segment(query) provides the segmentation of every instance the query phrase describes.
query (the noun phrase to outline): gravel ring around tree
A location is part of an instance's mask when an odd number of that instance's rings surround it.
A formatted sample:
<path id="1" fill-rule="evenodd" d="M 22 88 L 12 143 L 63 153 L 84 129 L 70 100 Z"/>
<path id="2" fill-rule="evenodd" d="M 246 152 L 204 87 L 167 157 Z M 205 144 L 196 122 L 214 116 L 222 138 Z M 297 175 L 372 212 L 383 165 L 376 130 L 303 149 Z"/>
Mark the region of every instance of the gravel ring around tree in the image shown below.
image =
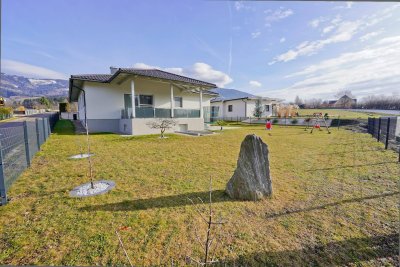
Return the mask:
<path id="1" fill-rule="evenodd" d="M 79 154 L 68 157 L 71 159 L 82 159 L 87 158 L 95 155 L 93 153 L 89 154 L 85 153 L 83 154 Z"/>
<path id="2" fill-rule="evenodd" d="M 94 189 L 91 188 L 91 182 L 80 185 L 76 187 L 72 190 L 70 192 L 70 196 L 73 197 L 79 197 L 77 198 L 93 196 L 103 194 L 109 191 L 115 187 L 115 182 L 107 180 L 102 180 L 98 181 L 93 181 Z"/>

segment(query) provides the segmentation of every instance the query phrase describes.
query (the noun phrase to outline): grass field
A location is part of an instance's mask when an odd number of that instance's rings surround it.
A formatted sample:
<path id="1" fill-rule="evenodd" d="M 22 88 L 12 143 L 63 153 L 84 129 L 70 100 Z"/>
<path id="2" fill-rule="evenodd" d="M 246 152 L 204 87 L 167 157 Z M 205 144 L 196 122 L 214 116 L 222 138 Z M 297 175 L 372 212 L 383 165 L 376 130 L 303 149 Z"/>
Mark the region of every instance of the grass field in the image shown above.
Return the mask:
<path id="1" fill-rule="evenodd" d="M 6 206 L 0 208 L 0 265 L 128 265 L 114 230 L 120 227 L 130 227 L 120 233 L 134 266 L 184 266 L 186 256 L 201 257 L 201 250 L 195 239 L 195 227 L 205 234 L 205 228 L 194 207 L 187 198 L 207 200 L 209 177 L 213 177 L 214 211 L 228 221 L 219 232 L 219 247 L 211 251 L 218 259 L 230 266 L 330 266 L 337 265 L 370 266 L 394 266 L 398 248 L 398 201 L 399 197 L 398 184 L 400 169 L 396 154 L 392 150 L 385 151 L 382 144 L 378 143 L 368 135 L 333 129 L 332 135 L 322 131 L 311 134 L 298 127 L 275 127 L 270 135 L 260 126 L 251 126 L 229 130 L 210 136 L 198 137 L 171 135 L 162 141 L 158 136 L 124 137 L 112 134 L 91 135 L 95 175 L 96 179 L 109 179 L 116 182 L 116 188 L 107 194 L 83 199 L 69 198 L 69 191 L 77 185 L 87 182 L 87 160 L 68 160 L 69 156 L 80 152 L 80 146 L 84 144 L 84 136 L 73 135 L 69 121 L 60 121 L 51 137 L 35 157 L 30 168 L 15 182 L 9 193 L 11 200 Z M 271 198 L 258 202 L 232 201 L 224 193 L 224 188 L 234 171 L 241 141 L 250 133 L 258 134 L 269 146 L 274 194 Z M 199 208 L 207 208 L 202 203 Z"/>
<path id="2" fill-rule="evenodd" d="M 341 119 L 355 119 L 359 118 L 362 119 L 366 119 L 369 117 L 376 117 L 385 116 L 385 114 L 372 113 L 353 111 L 348 110 L 328 109 L 299 109 L 299 114 L 300 116 L 311 115 L 314 113 L 321 113 L 323 114 L 328 113 L 331 118 L 337 118 L 339 115 Z M 391 116 L 396 116 L 394 115 L 388 115 Z"/>

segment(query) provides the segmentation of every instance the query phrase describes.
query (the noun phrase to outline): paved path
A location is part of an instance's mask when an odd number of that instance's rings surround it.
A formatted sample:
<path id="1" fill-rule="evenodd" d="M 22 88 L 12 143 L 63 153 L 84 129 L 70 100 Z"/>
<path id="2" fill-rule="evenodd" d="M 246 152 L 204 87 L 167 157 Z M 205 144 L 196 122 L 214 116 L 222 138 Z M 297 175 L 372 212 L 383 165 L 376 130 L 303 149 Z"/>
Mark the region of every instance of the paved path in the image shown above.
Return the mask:
<path id="1" fill-rule="evenodd" d="M 82 124 L 81 121 L 77 120 L 72 120 L 73 123 L 75 127 L 75 134 L 86 134 L 86 130 Z"/>

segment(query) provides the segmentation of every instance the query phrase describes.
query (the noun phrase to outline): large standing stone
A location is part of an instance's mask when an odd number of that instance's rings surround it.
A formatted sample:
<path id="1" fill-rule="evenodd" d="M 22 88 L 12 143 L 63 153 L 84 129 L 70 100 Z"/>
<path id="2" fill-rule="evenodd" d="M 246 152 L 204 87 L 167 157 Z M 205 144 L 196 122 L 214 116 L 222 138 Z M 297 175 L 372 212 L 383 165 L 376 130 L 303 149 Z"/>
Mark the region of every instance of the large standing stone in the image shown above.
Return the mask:
<path id="1" fill-rule="evenodd" d="M 272 187 L 268 155 L 268 147 L 257 135 L 251 134 L 253 135 L 247 135 L 242 143 L 237 163 L 237 167 L 232 177 L 227 184 L 226 191 L 231 198 L 243 200 L 259 200 L 272 194 Z"/>

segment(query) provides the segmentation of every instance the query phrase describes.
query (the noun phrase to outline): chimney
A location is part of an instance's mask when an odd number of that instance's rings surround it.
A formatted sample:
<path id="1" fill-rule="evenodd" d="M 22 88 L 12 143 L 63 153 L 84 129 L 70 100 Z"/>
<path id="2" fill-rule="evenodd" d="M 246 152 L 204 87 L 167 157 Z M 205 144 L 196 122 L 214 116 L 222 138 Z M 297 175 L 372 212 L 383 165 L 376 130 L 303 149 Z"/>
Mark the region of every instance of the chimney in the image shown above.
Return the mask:
<path id="1" fill-rule="evenodd" d="M 118 68 L 116 67 L 111 66 L 110 69 L 110 74 L 115 74 L 118 70 Z"/>

